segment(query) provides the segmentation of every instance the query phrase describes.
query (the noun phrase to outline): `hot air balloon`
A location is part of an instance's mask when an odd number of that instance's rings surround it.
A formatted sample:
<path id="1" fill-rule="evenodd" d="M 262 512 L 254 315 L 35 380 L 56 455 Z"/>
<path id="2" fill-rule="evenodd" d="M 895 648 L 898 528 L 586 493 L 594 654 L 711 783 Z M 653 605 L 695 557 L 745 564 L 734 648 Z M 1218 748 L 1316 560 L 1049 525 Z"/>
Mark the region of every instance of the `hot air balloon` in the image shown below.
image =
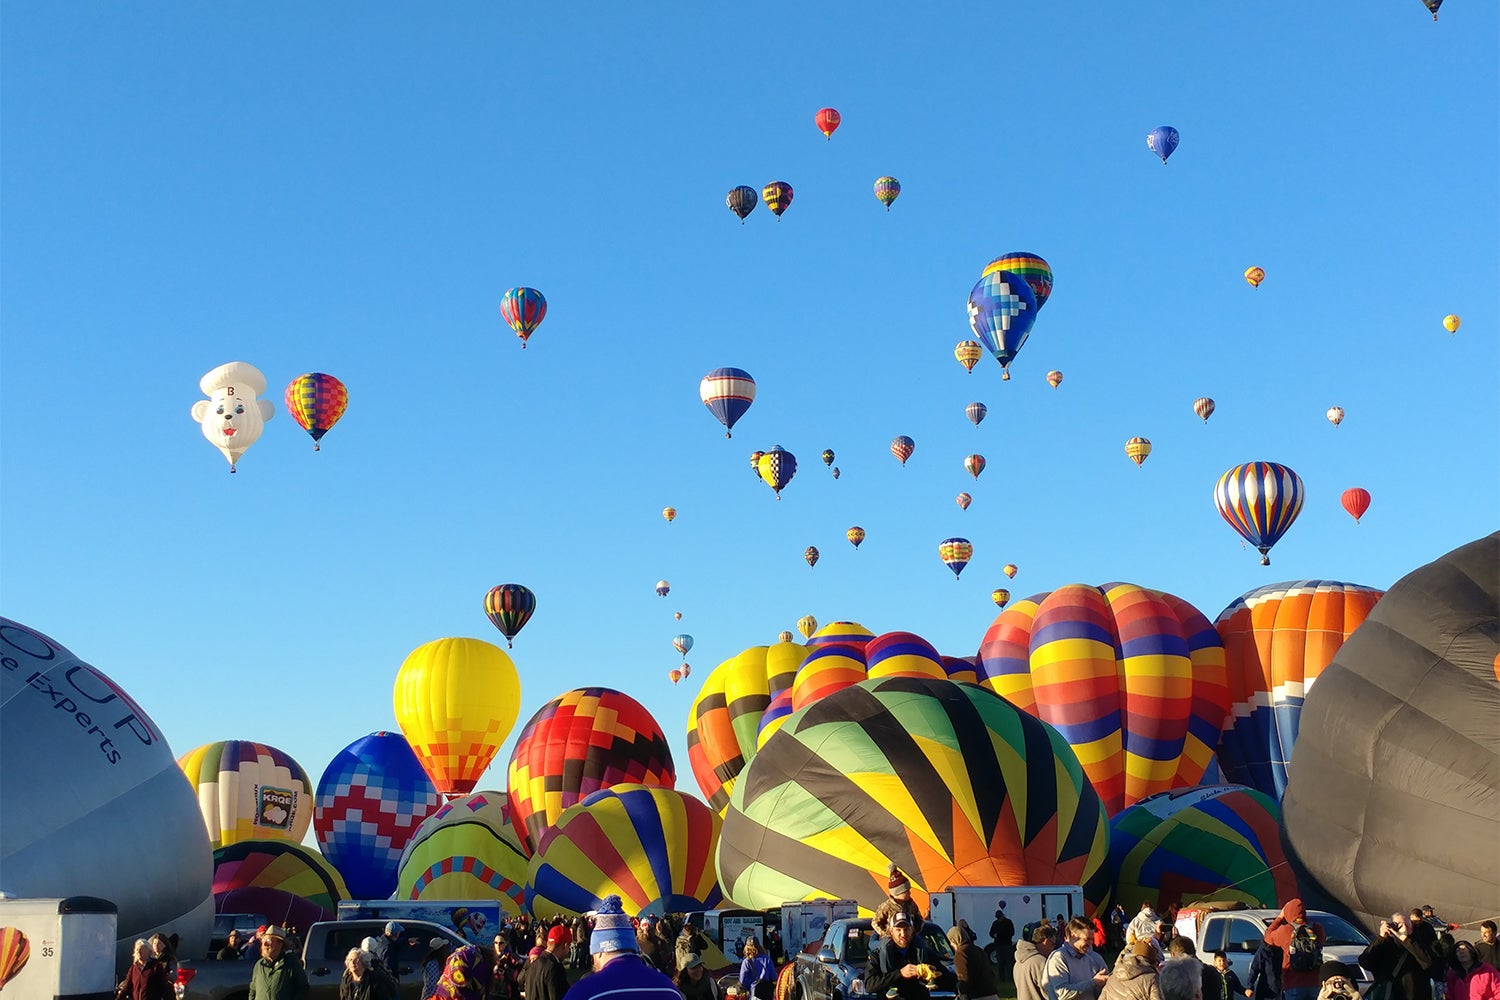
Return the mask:
<path id="1" fill-rule="evenodd" d="M 1127 457 L 1140 467 L 1151 452 L 1152 448 L 1150 441 L 1143 437 L 1138 436 L 1128 440 L 1124 447 Z"/>
<path id="2" fill-rule="evenodd" d="M 719 845 L 718 870 L 725 893 L 742 907 L 774 907 L 782 900 L 818 897 L 850 898 L 871 909 L 885 898 L 889 866 L 892 862 L 911 878 L 914 900 L 924 909 L 928 891 L 961 885 L 1075 884 L 1084 886 L 1086 899 L 1097 903 L 1107 892 L 1107 825 L 1102 808 L 1072 751 L 1053 730 L 975 685 L 904 676 L 865 680 L 829 694 L 788 717 L 769 738 L 736 784 Z"/>
<path id="3" fill-rule="evenodd" d="M 1457 548 L 1398 580 L 1341 647 L 1306 698 L 1296 756 L 1282 806 L 1287 851 L 1300 869 L 1369 927 L 1419 898 L 1432 904 L 1445 920 L 1467 927 L 1494 916 L 1500 893 L 1500 855 L 1492 849 L 1500 838 L 1500 681 L 1500 632 L 1496 622 L 1500 598 L 1500 532 Z M 1423 834 L 1443 830 L 1440 839 Z"/>
<path id="4" fill-rule="evenodd" d="M 655 590 L 658 595 L 662 597 L 667 596 L 670 591 L 670 585 L 668 581 L 664 579 L 657 581 L 655 586 Z"/>
<path id="5" fill-rule="evenodd" d="M 1356 487 L 1344 490 L 1341 497 L 1341 503 L 1345 510 L 1359 523 L 1360 519 L 1369 508 L 1371 501 L 1371 494 L 1362 488 Z"/>
<path id="6" fill-rule="evenodd" d="M 1025 280 L 1032 290 L 1035 297 L 1037 311 L 1042 308 L 1050 296 L 1053 285 L 1053 274 L 1047 262 L 1038 255 L 1026 252 L 1013 252 L 996 257 L 987 264 L 980 277 L 986 277 L 996 272 L 1007 271 Z"/>
<path id="7" fill-rule="evenodd" d="M 885 206 L 887 211 L 899 195 L 901 189 L 899 181 L 895 178 L 890 176 L 883 176 L 874 181 L 874 193 L 876 198 Z"/>
<path id="8" fill-rule="evenodd" d="M 1456 333 L 1461 324 L 1461 319 L 1458 315 L 1450 314 L 1443 318 L 1443 325 L 1446 330 L 1452 334 Z"/>
<path id="9" fill-rule="evenodd" d="M 400 733 L 376 732 L 355 740 L 336 755 L 321 776 L 316 789 L 313 823 L 320 851 L 339 872 L 354 899 L 387 899 L 396 888 L 403 849 L 424 821 L 442 807 L 444 801 L 404 737 Z"/>
<path id="10" fill-rule="evenodd" d="M 762 191 L 762 199 L 767 207 L 778 219 L 791 203 L 793 198 L 793 190 L 790 185 L 780 181 L 773 181 L 765 186 Z"/>
<path id="11" fill-rule="evenodd" d="M 804 552 L 804 558 L 810 568 L 815 566 L 820 557 L 819 550 L 814 546 L 808 546 Z"/>
<path id="12" fill-rule="evenodd" d="M 513 647 L 513 639 L 531 619 L 536 607 L 536 596 L 530 589 L 520 584 L 508 583 L 491 588 L 484 598 L 484 611 L 491 622 L 507 639 L 507 648 Z"/>
<path id="13" fill-rule="evenodd" d="M 833 692 L 867 679 L 868 671 L 864 652 L 867 644 L 875 638 L 870 635 L 863 645 L 836 642 L 813 644 L 795 675 L 790 690 L 790 711 L 795 712 Z"/>
<path id="14" fill-rule="evenodd" d="M 683 617 L 681 611 L 677 612 L 674 612 L 674 620 L 680 621 Z"/>
<path id="15" fill-rule="evenodd" d="M 678 634 L 673 638 L 672 643 L 673 648 L 682 656 L 686 656 L 693 646 L 693 636 L 686 634 Z"/>
<path id="16" fill-rule="evenodd" d="M 884 633 L 870 640 L 865 647 L 864 653 L 868 679 L 872 680 L 891 677 L 927 678 L 939 680 L 948 679 L 949 673 L 943 658 L 929 642 L 913 633 L 902 631 Z"/>
<path id="17" fill-rule="evenodd" d="M 964 468 L 976 480 L 985 468 L 986 462 L 982 455 L 974 454 L 970 454 L 964 460 Z"/>
<path id="18" fill-rule="evenodd" d="M 826 107 L 819 110 L 815 115 L 815 123 L 818 129 L 824 134 L 826 139 L 831 139 L 832 135 L 840 125 L 841 119 L 839 112 L 831 107 Z"/>
<path id="19" fill-rule="evenodd" d="M 627 913 L 699 911 L 718 907 L 723 900 L 714 865 L 721 824 L 719 816 L 697 799 L 673 789 L 623 784 L 593 793 L 561 813 L 530 861 L 526 889 L 529 908 L 538 918 L 558 914 L 574 916 L 598 909 L 607 896 L 619 896 Z"/>
<path id="20" fill-rule="evenodd" d="M 1037 308 L 1035 295 L 1026 280 L 1008 271 L 998 270 L 981 278 L 971 291 L 968 301 L 969 323 L 976 337 L 1002 366 L 1002 380 L 1009 380 L 1008 367 L 1026 341 L 1036 317 Z"/>
<path id="21" fill-rule="evenodd" d="M 691 665 L 685 661 L 680 668 L 681 672 L 681 676 L 685 679 L 689 677 L 691 673 Z"/>
<path id="22" fill-rule="evenodd" d="M 832 475 L 835 480 L 839 479 L 841 474 L 839 469 L 836 465 L 832 470 Z"/>
<path id="23" fill-rule="evenodd" d="M 731 437 L 732 428 L 748 409 L 755 398 L 755 382 L 747 372 L 737 368 L 725 367 L 710 371 L 700 382 L 700 398 L 716 419 L 726 427 L 726 438 Z"/>
<path id="24" fill-rule="evenodd" d="M 547 303 L 541 292 L 533 288 L 525 287 L 516 287 L 507 291 L 502 298 L 500 305 L 500 312 L 503 318 L 521 340 L 524 349 L 529 338 L 544 319 L 547 312 Z"/>
<path id="25" fill-rule="evenodd" d="M 726 204 L 729 209 L 740 218 L 743 226 L 745 218 L 754 210 L 759 200 L 756 191 L 748 186 L 740 185 L 730 190 L 726 197 Z"/>
<path id="26" fill-rule="evenodd" d="M 987 408 L 984 403 L 975 401 L 966 405 L 965 410 L 965 414 L 967 418 L 974 426 L 978 427 L 987 414 Z"/>
<path id="27" fill-rule="evenodd" d="M 440 793 L 450 797 L 471 792 L 515 724 L 520 705 L 520 680 L 513 662 L 504 651 L 489 643 L 470 638 L 444 638 L 425 643 L 408 655 L 398 671 L 393 694 L 394 713 L 405 737 Z"/>
<path id="28" fill-rule="evenodd" d="M 778 642 L 785 643 L 793 642 L 795 637 L 793 633 L 789 630 L 782 630 L 778 635 Z"/>
<path id="29" fill-rule="evenodd" d="M 960 492 L 955 499 L 958 506 L 963 510 L 967 510 L 972 502 L 972 496 L 966 492 Z"/>
<path id="30" fill-rule="evenodd" d="M 794 477 L 797 467 L 795 456 L 774 444 L 771 449 L 760 458 L 758 465 L 758 471 L 763 481 L 772 488 L 779 502 L 780 492 Z"/>
<path id="31" fill-rule="evenodd" d="M 906 435 L 899 435 L 893 439 L 890 445 L 890 450 L 893 455 L 904 466 L 914 450 L 914 440 Z"/>
<path id="32" fill-rule="evenodd" d="M 1055 389 L 1060 385 L 1063 380 L 1063 373 L 1058 370 L 1052 370 L 1047 373 L 1046 378 L 1047 382 Z"/>
<path id="33" fill-rule="evenodd" d="M 1011 596 L 1010 591 L 1004 588 L 998 588 L 992 591 L 991 597 L 996 606 L 1003 609 L 1009 601 Z"/>
<path id="34" fill-rule="evenodd" d="M 289 413 L 301 428 L 309 433 L 315 443 L 314 451 L 319 451 L 321 437 L 337 423 L 347 408 L 348 396 L 346 386 L 334 376 L 316 372 L 301 375 L 288 384 L 284 393 L 284 400 Z"/>
<path id="35" fill-rule="evenodd" d="M 751 453 L 750 458 L 750 466 L 754 475 L 759 479 L 759 460 L 765 454 L 764 451 L 756 450 Z"/>
<path id="36" fill-rule="evenodd" d="M 874 634 L 858 623 L 847 621 L 836 621 L 820 627 L 808 641 L 809 646 L 836 644 L 853 646 L 862 651 Z"/>
<path id="37" fill-rule="evenodd" d="M 1432 13 L 1434 22 L 1438 20 L 1438 11 L 1444 0 L 1421 0 L 1428 11 Z"/>
<path id="38" fill-rule="evenodd" d="M 852 526 L 846 532 L 846 537 L 851 544 L 857 549 L 865 538 L 867 534 L 862 527 L 856 526 Z"/>
<path id="39" fill-rule="evenodd" d="M 831 467 L 835 459 L 835 454 L 831 449 L 826 449 L 821 453 L 821 458 L 824 464 Z"/>
<path id="40" fill-rule="evenodd" d="M 1213 399 L 1205 396 L 1196 398 L 1192 405 L 1194 412 L 1206 423 L 1215 410 L 1215 404 Z"/>
<path id="41" fill-rule="evenodd" d="M 960 341 L 954 350 L 955 357 L 964 368 L 970 373 L 983 355 L 984 351 L 983 346 L 974 340 Z"/>
<path id="42" fill-rule="evenodd" d="M 1268 552 L 1292 525 L 1301 511 L 1305 497 L 1305 488 L 1299 476 L 1289 468 L 1272 462 L 1251 462 L 1232 468 L 1224 473 L 1216 485 L 1214 493 L 1215 504 L 1223 519 L 1262 554 L 1261 565 L 1269 565 Z"/>
<path id="43" fill-rule="evenodd" d="M 27 965 L 30 957 L 30 943 L 26 934 L 19 927 L 0 927 L 0 990 L 17 976 Z"/>
<path id="44" fill-rule="evenodd" d="M 265 376 L 251 364 L 237 361 L 222 365 L 205 374 L 200 380 L 200 389 L 209 399 L 196 401 L 190 411 L 192 419 L 199 424 L 204 437 L 222 453 L 231 466 L 231 473 L 237 472 L 237 462 L 260 437 L 265 422 L 274 418 L 274 406 L 269 400 L 257 398 L 267 390 Z"/>
<path id="45" fill-rule="evenodd" d="M 676 508 L 669 506 L 662 509 L 662 517 L 669 523 L 673 522 L 677 515 Z"/>
<path id="46" fill-rule="evenodd" d="M 668 671 L 668 679 L 675 685 L 681 680 L 681 670 L 674 668 Z"/>
<path id="47" fill-rule="evenodd" d="M 1366 618 L 1383 594 L 1379 590 L 1354 584 L 1325 580 L 1302 580 L 1259 587 L 1234 600 L 1219 615 L 1214 624 L 1224 645 L 1231 706 L 1220 736 L 1217 756 L 1224 776 L 1233 783 L 1249 786 L 1279 801 L 1286 790 L 1289 764 L 1298 735 L 1305 697 L 1346 640 Z"/>
<path id="48" fill-rule="evenodd" d="M 312 783 L 306 771 L 293 758 L 275 747 L 250 741 L 224 741 L 202 745 L 177 761 L 195 790 L 212 849 L 245 840 L 282 839 L 301 841 L 311 823 L 314 804 Z"/>
<path id="49" fill-rule="evenodd" d="M 547 702 L 523 727 L 508 765 L 509 805 L 513 826 L 528 855 L 533 855 L 544 836 L 567 808 L 592 793 L 619 784 L 642 784 L 671 789 L 677 777 L 668 744 L 656 719 L 635 699 L 611 688 L 589 687 L 567 691 Z"/>
<path id="50" fill-rule="evenodd" d="M 214 850 L 213 892 L 217 901 L 229 893 L 247 890 L 277 890 L 288 893 L 311 904 L 321 912 L 323 921 L 335 918 L 339 901 L 350 898 L 346 883 L 336 869 L 318 852 L 291 841 L 277 839 L 240 841 Z"/>
<path id="51" fill-rule="evenodd" d="M 1153 129 L 1148 134 L 1146 140 L 1149 149 L 1159 156 L 1163 164 L 1178 146 L 1180 139 L 1178 131 L 1170 126 L 1163 125 Z"/>
<path id="52" fill-rule="evenodd" d="M 402 852 L 395 898 L 402 900 L 482 900 L 498 902 L 506 914 L 513 917 L 525 909 L 524 889 L 527 859 L 511 821 L 506 793 L 485 789 L 450 801 L 421 824 Z"/>
<path id="53" fill-rule="evenodd" d="M 1344 420 L 1345 412 L 1343 407 L 1335 406 L 1328 409 L 1326 416 L 1329 422 L 1336 427 L 1340 425 Z"/>
<path id="54" fill-rule="evenodd" d="M 1002 571 L 1008 578 L 1012 579 L 1016 576 L 1018 569 L 1016 565 L 1012 563 L 1007 563 L 1002 567 Z"/>
<path id="55" fill-rule="evenodd" d="M 816 618 L 811 615 L 805 615 L 798 620 L 796 624 L 799 631 L 805 639 L 810 638 L 817 629 L 818 625 Z"/>
<path id="56" fill-rule="evenodd" d="M 1244 279 L 1254 288 L 1258 288 L 1259 284 L 1265 279 L 1265 271 L 1261 268 L 1257 266 L 1253 266 L 1244 271 Z"/>
<path id="57" fill-rule="evenodd" d="M 954 572 L 957 581 L 962 571 L 972 557 L 973 551 L 972 543 L 967 539 L 955 537 L 946 539 L 940 543 L 939 550 L 940 560 Z"/>
<path id="58" fill-rule="evenodd" d="M 1200 784 L 1213 755 L 1230 702 L 1220 635 L 1200 611 L 1173 595 L 1125 583 L 1102 586 L 1071 585 L 1012 603 L 995 618 L 979 647 L 978 668 L 981 684 L 1021 709 L 1054 726 L 1074 749 L 1110 815 L 1154 793 Z"/>

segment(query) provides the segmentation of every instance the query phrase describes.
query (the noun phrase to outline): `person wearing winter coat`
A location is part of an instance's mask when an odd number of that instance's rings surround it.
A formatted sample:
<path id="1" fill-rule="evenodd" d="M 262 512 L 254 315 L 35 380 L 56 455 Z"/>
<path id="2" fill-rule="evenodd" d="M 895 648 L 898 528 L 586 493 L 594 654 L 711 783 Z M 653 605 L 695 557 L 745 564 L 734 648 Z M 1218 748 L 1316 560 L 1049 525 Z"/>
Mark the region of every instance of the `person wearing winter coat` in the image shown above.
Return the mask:
<path id="1" fill-rule="evenodd" d="M 909 879 L 896 864 L 889 864 L 888 888 L 888 897 L 877 906 L 872 916 L 872 927 L 874 934 L 882 939 L 888 939 L 892 919 L 897 912 L 905 912 L 912 924 L 914 934 L 920 935 L 924 918 L 911 896 L 911 888 Z"/>
<path id="2" fill-rule="evenodd" d="M 708 974 L 700 955 L 688 951 L 686 958 L 679 963 L 679 970 L 674 981 L 684 1000 L 719 1000 L 720 994 L 714 978 Z"/>
<path id="3" fill-rule="evenodd" d="M 144 939 L 139 939 L 134 943 L 132 963 L 116 995 L 121 1000 L 174 1000 L 174 989 L 165 962 L 154 954 L 150 944 Z"/>
<path id="4" fill-rule="evenodd" d="M 1308 970 L 1292 968 L 1292 940 L 1299 930 L 1306 927 L 1311 929 L 1319 950 L 1326 943 L 1326 934 L 1321 924 L 1308 922 L 1303 900 L 1295 897 L 1286 903 L 1276 918 L 1272 920 L 1263 937 L 1264 942 L 1282 949 L 1281 987 L 1283 1000 L 1315 1000 L 1320 987 L 1318 966 Z"/>
<path id="5" fill-rule="evenodd" d="M 1143 901 L 1139 911 L 1126 927 L 1125 944 L 1127 948 L 1133 946 L 1139 939 L 1155 937 L 1160 918 L 1152 907 L 1149 901 Z"/>
<path id="6" fill-rule="evenodd" d="M 1238 976 L 1233 969 L 1226 952 L 1222 950 L 1213 952 L 1211 965 L 1205 963 L 1205 989 L 1204 1000 L 1237 1000 L 1248 995 Z"/>
<path id="7" fill-rule="evenodd" d="M 1013 975 L 1018 1000 L 1048 1000 L 1046 967 L 1049 956 L 1056 947 L 1056 930 L 1049 924 L 1043 924 L 1034 930 L 1030 940 L 1022 940 L 1015 945 Z"/>
<path id="8" fill-rule="evenodd" d="M 676 967 L 680 973 L 685 967 L 692 956 L 701 956 L 710 943 L 700 929 L 690 918 L 684 925 L 682 930 L 676 938 L 674 944 Z"/>
<path id="9" fill-rule="evenodd" d="M 1358 963 L 1372 974 L 1376 990 L 1389 983 L 1387 1000 L 1432 1000 L 1432 983 L 1430 975 L 1438 962 L 1432 946 L 1436 936 L 1429 926 L 1413 928 L 1406 913 L 1394 913 L 1389 921 L 1382 921 L 1375 940 L 1361 954 Z"/>
<path id="10" fill-rule="evenodd" d="M 998 1000 L 998 989 L 996 972 L 989 959 L 976 943 L 975 936 L 969 928 L 966 921 L 962 921 L 947 932 L 947 937 L 954 950 L 954 960 L 959 1000 Z"/>
<path id="11" fill-rule="evenodd" d="M 1118 961 L 1106 980 L 1100 995 L 1100 1000 L 1162 1000 L 1158 982 L 1158 970 L 1162 957 L 1153 939 L 1149 937 L 1138 940 Z"/>
<path id="12" fill-rule="evenodd" d="M 1500 970 L 1481 960 L 1475 944 L 1461 939 L 1454 946 L 1446 976 L 1446 1000 L 1500 1000 Z"/>
<path id="13" fill-rule="evenodd" d="M 1283 956 L 1280 949 L 1262 941 L 1251 961 L 1246 982 L 1245 996 L 1250 1000 L 1278 1000 L 1281 991 L 1280 974 Z"/>
<path id="14" fill-rule="evenodd" d="M 872 949 L 864 978 L 865 991 L 872 996 L 884 996 L 892 989 L 901 1000 L 929 1000 L 929 990 L 952 991 L 957 987 L 956 978 L 929 945 L 921 938 L 913 921 L 904 910 L 898 910 L 891 916 L 890 934 Z"/>
<path id="15" fill-rule="evenodd" d="M 743 958 L 739 972 L 739 982 L 748 995 L 757 996 L 762 992 L 774 989 L 776 971 L 768 955 L 763 952 L 757 940 L 752 937 L 744 943 Z M 772 984 L 767 987 L 759 987 L 762 982 Z"/>
<path id="16" fill-rule="evenodd" d="M 346 954 L 345 969 L 339 985 L 338 1000 L 396 1000 L 397 992 L 396 984 L 385 969 L 370 953 L 359 948 L 353 948 Z"/>
<path id="17" fill-rule="evenodd" d="M 286 930 L 278 926 L 270 926 L 260 938 L 260 956 L 253 964 L 247 1000 L 303 1000 L 309 991 L 308 980 L 299 955 L 286 948 Z"/>

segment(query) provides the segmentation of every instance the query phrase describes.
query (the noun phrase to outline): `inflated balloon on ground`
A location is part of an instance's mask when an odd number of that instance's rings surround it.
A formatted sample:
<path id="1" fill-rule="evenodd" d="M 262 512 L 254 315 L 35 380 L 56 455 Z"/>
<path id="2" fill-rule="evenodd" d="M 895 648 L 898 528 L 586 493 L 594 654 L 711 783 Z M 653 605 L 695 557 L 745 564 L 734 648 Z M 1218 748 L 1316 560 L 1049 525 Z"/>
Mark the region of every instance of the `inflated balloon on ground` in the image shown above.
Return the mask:
<path id="1" fill-rule="evenodd" d="M 512 824 L 505 792 L 478 791 L 450 801 L 423 823 L 402 851 L 394 899 L 497 900 L 508 914 L 515 915 L 523 912 L 527 857 Z"/>
<path id="2" fill-rule="evenodd" d="M 319 908 L 325 920 L 335 918 L 338 902 L 349 897 L 349 890 L 336 869 L 319 853 L 296 843 L 284 840 L 242 840 L 214 851 L 213 889 L 216 898 L 235 890 L 256 889 L 272 889 L 289 893 Z"/>
<path id="3" fill-rule="evenodd" d="M 211 845 L 215 849 L 243 840 L 280 839 L 300 842 L 311 824 L 315 805 L 311 780 L 306 771 L 291 756 L 274 747 L 251 741 L 234 740 L 205 744 L 184 755 L 178 762 L 195 791 Z"/>
<path id="4" fill-rule="evenodd" d="M 726 808 L 737 776 L 756 751 L 761 717 L 777 693 L 789 690 L 808 650 L 798 643 L 780 642 L 773 645 L 750 647 L 721 663 L 706 676 L 689 712 L 687 740 L 690 767 L 704 797 L 717 813 Z"/>

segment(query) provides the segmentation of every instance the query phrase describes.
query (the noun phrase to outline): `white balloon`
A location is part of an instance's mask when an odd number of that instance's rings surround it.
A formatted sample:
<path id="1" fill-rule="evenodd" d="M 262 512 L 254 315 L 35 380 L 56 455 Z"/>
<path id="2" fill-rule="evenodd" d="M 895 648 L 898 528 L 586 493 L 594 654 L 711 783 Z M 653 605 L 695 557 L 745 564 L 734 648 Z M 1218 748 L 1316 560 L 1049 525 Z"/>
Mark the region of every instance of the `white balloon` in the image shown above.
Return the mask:
<path id="1" fill-rule="evenodd" d="M 192 418 L 199 423 L 206 439 L 224 454 L 234 473 L 238 460 L 261 435 L 263 424 L 274 416 L 274 407 L 271 401 L 256 398 L 267 390 L 265 376 L 251 364 L 236 361 L 222 365 L 205 374 L 200 381 L 200 390 L 210 398 L 196 402 L 191 409 Z"/>

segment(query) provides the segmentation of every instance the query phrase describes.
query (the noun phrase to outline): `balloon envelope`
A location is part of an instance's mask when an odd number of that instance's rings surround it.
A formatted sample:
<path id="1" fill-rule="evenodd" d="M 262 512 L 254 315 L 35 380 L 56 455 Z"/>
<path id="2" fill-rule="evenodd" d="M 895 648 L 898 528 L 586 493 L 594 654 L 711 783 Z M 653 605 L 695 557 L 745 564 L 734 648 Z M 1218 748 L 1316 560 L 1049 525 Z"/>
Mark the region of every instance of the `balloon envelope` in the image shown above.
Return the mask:
<path id="1" fill-rule="evenodd" d="M 547 312 L 547 303 L 545 297 L 537 289 L 526 287 L 515 287 L 507 291 L 502 298 L 500 309 L 502 317 L 522 341 L 523 349 L 530 337 L 544 319 Z"/>
<path id="2" fill-rule="evenodd" d="M 284 400 L 289 413 L 302 429 L 308 432 L 314 441 L 316 451 L 323 435 L 337 423 L 347 409 L 348 395 L 346 386 L 334 376 L 322 373 L 306 373 L 291 381 L 285 389 Z"/>
<path id="3" fill-rule="evenodd" d="M 903 466 L 914 451 L 914 440 L 907 435 L 900 435 L 893 439 L 890 445 L 890 451 Z"/>
<path id="4" fill-rule="evenodd" d="M 1008 271 L 1025 280 L 1035 296 L 1037 310 L 1041 309 L 1049 298 L 1053 287 L 1053 274 L 1049 265 L 1044 259 L 1037 255 L 1025 252 L 1015 252 L 1002 255 L 991 260 L 984 269 L 981 276 L 984 277 L 999 271 Z"/>
<path id="5" fill-rule="evenodd" d="M 773 698 L 782 691 L 789 690 L 808 650 L 798 643 L 778 643 L 771 646 L 752 646 L 720 664 L 705 678 L 689 712 L 687 740 L 690 765 L 699 786 L 710 806 L 718 813 L 726 808 L 737 777 L 756 750 L 760 718 Z"/>
<path id="6" fill-rule="evenodd" d="M 244 840 L 281 839 L 300 842 L 311 824 L 314 807 L 312 781 L 301 765 L 283 751 L 262 743 L 234 740 L 206 744 L 184 755 L 178 762 L 195 791 L 213 849 Z"/>
<path id="7" fill-rule="evenodd" d="M 495 900 L 511 916 L 523 912 L 527 858 L 512 824 L 505 792 L 478 791 L 450 801 L 425 820 L 408 842 L 400 857 L 395 898 L 406 900 Z"/>
<path id="8" fill-rule="evenodd" d="M 349 897 L 349 891 L 342 877 L 322 855 L 297 843 L 284 840 L 242 840 L 214 851 L 213 889 L 216 897 L 233 890 L 252 888 L 281 890 L 317 906 L 326 920 L 335 918 L 338 902 Z"/>
<path id="9" fill-rule="evenodd" d="M 395 715 L 405 737 L 440 793 L 450 796 L 472 791 L 514 725 L 520 706 L 520 679 L 513 662 L 503 649 L 473 638 L 443 638 L 424 644 L 408 655 L 398 671 L 393 696 Z"/>
<path id="10" fill-rule="evenodd" d="M 753 188 L 742 185 L 730 190 L 726 197 L 726 206 L 743 221 L 753 210 L 758 203 L 758 196 Z"/>
<path id="11" fill-rule="evenodd" d="M 968 302 L 969 325 L 979 341 L 1006 370 L 1026 341 L 1037 314 L 1037 305 L 1035 295 L 1026 280 L 1008 271 L 998 270 L 983 276 L 971 291 Z"/>
<path id="12" fill-rule="evenodd" d="M 1371 501 L 1371 494 L 1362 488 L 1354 487 L 1345 490 L 1341 495 L 1341 504 L 1346 511 L 1358 523 L 1369 508 Z"/>
<path id="13" fill-rule="evenodd" d="M 836 108 L 826 107 L 819 110 L 815 115 L 815 123 L 819 130 L 828 138 L 838 129 L 842 118 Z"/>
<path id="14" fill-rule="evenodd" d="M 1222 518 L 1262 555 L 1261 565 L 1269 565 L 1269 551 L 1290 527 L 1300 513 L 1305 499 L 1305 489 L 1299 476 L 1290 468 L 1271 462 L 1253 462 L 1237 466 L 1224 473 L 1215 487 L 1215 504 Z"/>
<path id="15" fill-rule="evenodd" d="M 700 380 L 700 399 L 718 421 L 726 427 L 726 437 L 730 437 L 733 426 L 746 412 L 755 398 L 756 385 L 749 373 L 737 368 L 726 367 L 713 370 Z"/>
<path id="16" fill-rule="evenodd" d="M 1164 164 L 1179 144 L 1180 138 L 1178 131 L 1170 126 L 1163 125 L 1153 129 L 1147 135 L 1147 146 L 1158 156 Z"/>
<path id="17" fill-rule="evenodd" d="M 484 610 L 491 623 L 507 638 L 508 647 L 512 645 L 513 639 L 532 617 L 536 608 L 536 596 L 530 589 L 520 584 L 509 583 L 496 586 L 488 591 L 484 600 Z"/>

